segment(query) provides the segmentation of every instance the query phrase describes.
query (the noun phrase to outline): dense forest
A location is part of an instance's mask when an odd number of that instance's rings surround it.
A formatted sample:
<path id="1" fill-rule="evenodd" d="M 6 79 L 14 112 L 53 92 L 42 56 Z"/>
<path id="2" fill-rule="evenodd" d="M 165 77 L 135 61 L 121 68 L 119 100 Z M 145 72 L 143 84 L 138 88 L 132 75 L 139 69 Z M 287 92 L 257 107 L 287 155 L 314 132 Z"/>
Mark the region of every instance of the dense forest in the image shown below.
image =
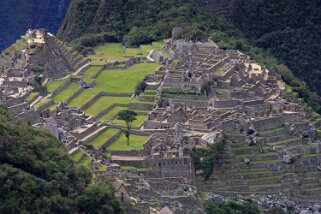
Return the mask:
<path id="1" fill-rule="evenodd" d="M 69 157 L 63 145 L 50 134 L 46 131 L 34 128 L 29 125 L 21 123 L 11 116 L 5 108 L 0 105 L 0 209 L 0 213 L 90 213 L 122 213 L 120 204 L 114 195 L 114 192 L 110 185 L 103 181 L 92 182 L 92 174 L 86 168 L 76 165 L 73 160 Z"/>
<path id="2" fill-rule="evenodd" d="M 297 77 L 306 82 L 312 90 L 321 94 L 321 5 L 320 0 L 286 0 L 278 1 L 274 0 L 270 1 L 262 0 L 239 0 L 235 3 L 232 19 L 236 26 L 253 44 L 266 50 L 277 58 L 291 69 Z"/>
<path id="3" fill-rule="evenodd" d="M 64 18 L 70 2 L 70 0 L 5 0 L 0 0 L 0 51 L 5 48 L 12 44 L 17 39 L 26 32 L 27 28 L 46 28 L 49 32 L 56 33 Z"/>

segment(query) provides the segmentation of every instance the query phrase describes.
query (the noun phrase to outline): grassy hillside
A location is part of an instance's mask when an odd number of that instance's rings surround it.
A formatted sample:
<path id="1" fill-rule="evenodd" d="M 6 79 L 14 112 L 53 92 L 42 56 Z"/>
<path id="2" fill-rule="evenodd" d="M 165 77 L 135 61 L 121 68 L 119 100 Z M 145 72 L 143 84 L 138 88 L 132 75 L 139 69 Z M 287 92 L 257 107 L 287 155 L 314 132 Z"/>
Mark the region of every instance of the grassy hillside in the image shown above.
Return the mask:
<path id="1" fill-rule="evenodd" d="M 24 33 L 29 28 L 44 28 L 48 29 L 51 33 L 56 33 L 64 17 L 69 4 L 70 0 L 5 0 L 1 0 L 0 7 L 0 51 L 11 44 Z"/>
<path id="2" fill-rule="evenodd" d="M 118 201 L 115 199 L 113 190 L 109 185 L 103 182 L 92 183 L 92 177 L 90 172 L 86 169 L 75 164 L 75 162 L 69 157 L 62 144 L 51 135 L 45 131 L 20 123 L 10 116 L 8 112 L 0 105 L 0 209 L 0 213 L 90 213 L 96 213 L 100 212 L 109 213 L 122 213 Z"/>
<path id="3" fill-rule="evenodd" d="M 276 1 L 254 0 L 237 0 L 232 17 L 236 27 L 240 29 L 245 36 L 252 41 L 252 43 L 267 50 L 290 68 L 294 73 L 298 77 L 306 82 L 312 90 L 321 94 L 321 87 L 319 87 L 321 82 L 321 2 L 317 0 L 288 0 Z"/>

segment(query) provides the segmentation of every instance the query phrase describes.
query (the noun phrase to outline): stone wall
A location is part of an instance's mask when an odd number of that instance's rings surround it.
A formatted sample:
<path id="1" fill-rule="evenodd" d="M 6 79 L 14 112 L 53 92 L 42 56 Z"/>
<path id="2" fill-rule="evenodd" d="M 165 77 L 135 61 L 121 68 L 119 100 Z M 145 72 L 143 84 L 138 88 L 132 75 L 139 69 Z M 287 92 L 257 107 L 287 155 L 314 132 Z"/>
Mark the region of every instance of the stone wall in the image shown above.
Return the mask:
<path id="1" fill-rule="evenodd" d="M 67 82 L 65 82 L 52 92 L 50 98 L 54 97 L 56 95 L 66 88 L 67 88 L 70 83 L 71 83 L 71 79 L 70 78 L 65 81 Z"/>

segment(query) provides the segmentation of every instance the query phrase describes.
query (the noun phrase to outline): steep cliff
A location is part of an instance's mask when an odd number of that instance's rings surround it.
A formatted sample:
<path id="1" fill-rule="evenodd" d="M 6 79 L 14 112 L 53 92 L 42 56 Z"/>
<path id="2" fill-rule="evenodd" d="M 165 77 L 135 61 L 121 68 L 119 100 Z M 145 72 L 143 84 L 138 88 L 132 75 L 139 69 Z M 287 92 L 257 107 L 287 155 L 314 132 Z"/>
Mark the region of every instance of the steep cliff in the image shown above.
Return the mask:
<path id="1" fill-rule="evenodd" d="M 26 0 L 22 1 L 16 0 L 1 0 L 0 5 L 0 50 L 1 50 L 7 47 L 11 44 L 25 32 L 29 28 L 46 28 L 49 32 L 56 33 L 56 32 L 64 18 L 66 12 L 69 5 L 70 0 Z"/>

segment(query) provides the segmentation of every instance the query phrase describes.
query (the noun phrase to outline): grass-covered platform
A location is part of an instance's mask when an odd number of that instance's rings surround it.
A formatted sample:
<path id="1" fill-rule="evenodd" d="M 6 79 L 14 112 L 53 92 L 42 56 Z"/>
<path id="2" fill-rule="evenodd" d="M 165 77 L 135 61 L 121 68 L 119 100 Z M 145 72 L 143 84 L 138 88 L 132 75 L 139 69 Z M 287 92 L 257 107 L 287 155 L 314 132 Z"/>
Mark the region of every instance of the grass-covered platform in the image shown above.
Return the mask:
<path id="1" fill-rule="evenodd" d="M 112 151 L 124 151 L 137 150 L 141 150 L 144 143 L 148 140 L 149 136 L 144 136 L 133 134 L 131 134 L 129 144 L 127 144 L 127 141 L 124 133 L 121 133 L 119 137 L 109 145 L 108 145 L 106 149 Z"/>
<path id="2" fill-rule="evenodd" d="M 109 139 L 118 133 L 120 131 L 117 129 L 110 128 L 106 130 L 91 141 L 87 144 L 90 145 L 92 145 L 95 150 L 99 150 L 107 141 Z"/>

